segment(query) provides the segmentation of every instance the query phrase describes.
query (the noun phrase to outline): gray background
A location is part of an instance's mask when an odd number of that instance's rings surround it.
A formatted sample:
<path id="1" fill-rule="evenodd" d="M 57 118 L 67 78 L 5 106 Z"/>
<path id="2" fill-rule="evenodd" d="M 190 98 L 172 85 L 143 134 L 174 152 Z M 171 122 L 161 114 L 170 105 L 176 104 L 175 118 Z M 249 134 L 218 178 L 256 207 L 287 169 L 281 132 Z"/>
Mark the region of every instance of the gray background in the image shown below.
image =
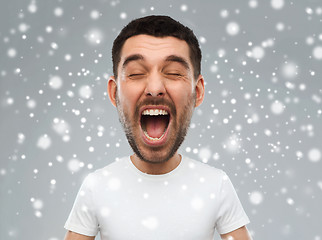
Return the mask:
<path id="1" fill-rule="evenodd" d="M 276 239 L 322 240 L 322 160 L 321 124 L 322 106 L 322 1 L 257 0 L 241 1 L 113 1 L 109 0 L 79 1 L 1 0 L 0 15 L 0 128 L 0 239 L 62 240 L 65 233 L 63 227 L 81 183 L 87 174 L 131 152 L 119 123 L 116 111 L 109 102 L 106 92 L 107 80 L 112 71 L 110 51 L 113 39 L 124 25 L 132 19 L 149 14 L 168 14 L 193 29 L 201 44 L 203 54 L 202 69 L 206 84 L 205 102 L 195 111 L 189 134 L 181 149 L 181 153 L 227 171 L 252 222 L 248 227 L 255 239 L 267 240 Z"/>

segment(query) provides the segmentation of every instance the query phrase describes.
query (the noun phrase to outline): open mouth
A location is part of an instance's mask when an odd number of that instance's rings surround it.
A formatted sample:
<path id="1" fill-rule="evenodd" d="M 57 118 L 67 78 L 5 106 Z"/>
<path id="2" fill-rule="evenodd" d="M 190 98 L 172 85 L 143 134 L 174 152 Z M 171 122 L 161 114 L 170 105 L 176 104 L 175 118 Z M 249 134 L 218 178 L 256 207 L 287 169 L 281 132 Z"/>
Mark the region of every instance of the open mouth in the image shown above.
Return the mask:
<path id="1" fill-rule="evenodd" d="M 140 120 L 141 127 L 143 131 L 144 135 L 148 141 L 149 142 L 155 144 L 163 140 L 165 136 L 166 135 L 170 120 L 170 115 L 168 111 L 164 109 L 152 108 L 148 109 L 146 109 L 142 112 Z"/>

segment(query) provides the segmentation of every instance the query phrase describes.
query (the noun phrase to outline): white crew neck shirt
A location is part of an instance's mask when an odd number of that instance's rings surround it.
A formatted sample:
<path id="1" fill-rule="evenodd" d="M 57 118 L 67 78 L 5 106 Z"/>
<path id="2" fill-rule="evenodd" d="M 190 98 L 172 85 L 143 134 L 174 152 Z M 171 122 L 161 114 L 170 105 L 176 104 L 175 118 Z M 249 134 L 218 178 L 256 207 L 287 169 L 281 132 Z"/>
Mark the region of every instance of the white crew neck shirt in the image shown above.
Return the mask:
<path id="1" fill-rule="evenodd" d="M 249 219 L 245 213 L 229 178 L 223 171 L 183 156 L 179 165 L 171 172 L 159 175 L 154 175 L 143 173 L 135 167 L 129 157 L 126 157 L 90 174 L 84 181 L 78 193 L 72 210 L 64 227 L 71 231 L 88 236 L 96 236 L 99 232 L 102 240 L 208 240 L 213 240 L 215 229 L 221 234 L 228 233 L 249 223 Z"/>

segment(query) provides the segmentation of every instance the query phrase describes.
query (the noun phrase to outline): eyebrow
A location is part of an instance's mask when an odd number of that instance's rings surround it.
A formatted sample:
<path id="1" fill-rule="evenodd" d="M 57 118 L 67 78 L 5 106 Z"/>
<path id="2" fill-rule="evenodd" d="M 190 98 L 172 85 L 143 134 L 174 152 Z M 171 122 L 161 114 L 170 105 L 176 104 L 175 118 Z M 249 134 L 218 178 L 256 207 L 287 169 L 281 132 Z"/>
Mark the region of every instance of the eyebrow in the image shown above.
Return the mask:
<path id="1" fill-rule="evenodd" d="M 190 69 L 189 66 L 188 62 L 183 58 L 179 56 L 175 55 L 171 55 L 167 57 L 166 56 L 165 62 L 175 62 L 179 63 L 185 67 L 185 68 L 189 70 Z M 125 58 L 124 62 L 123 62 L 122 66 L 123 70 L 129 63 L 133 61 L 144 60 L 144 59 L 143 55 L 139 54 L 134 54 Z"/>
<path id="2" fill-rule="evenodd" d="M 188 71 L 190 69 L 189 66 L 188 62 L 183 58 L 179 56 L 175 55 L 171 55 L 169 56 L 164 60 L 167 62 L 177 62 L 184 66 Z"/>
<path id="3" fill-rule="evenodd" d="M 123 70 L 126 66 L 126 64 L 127 66 L 130 62 L 140 60 L 144 60 L 144 57 L 140 54 L 134 54 L 132 55 L 131 55 L 127 57 L 126 58 L 123 63 L 122 66 Z"/>

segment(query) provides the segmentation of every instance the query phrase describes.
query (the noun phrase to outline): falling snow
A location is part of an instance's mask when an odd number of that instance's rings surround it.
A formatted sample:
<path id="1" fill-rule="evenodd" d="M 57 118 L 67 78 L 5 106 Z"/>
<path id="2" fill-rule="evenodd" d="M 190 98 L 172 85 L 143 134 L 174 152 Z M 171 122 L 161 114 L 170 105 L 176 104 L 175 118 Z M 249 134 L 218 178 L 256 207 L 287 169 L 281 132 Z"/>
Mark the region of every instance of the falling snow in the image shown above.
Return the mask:
<path id="1" fill-rule="evenodd" d="M 201 4 L 191 0 L 178 3 L 174 1 L 152 5 L 150 1 L 127 3 L 119 0 L 82 2 L 68 1 L 51 1 L 45 4 L 38 0 L 8 1 L 6 7 L 1 8 L 0 116 L 1 140 L 0 191 L 2 206 L 0 223 L 0 239 L 37 239 L 58 240 L 63 239 L 65 232 L 63 226 L 81 183 L 89 173 L 131 153 L 114 107 L 110 103 L 106 90 L 108 79 L 112 75 L 111 48 L 113 40 L 128 21 L 140 16 L 168 13 L 194 30 L 202 49 L 202 72 L 205 82 L 205 101 L 195 110 L 187 137 L 180 150 L 182 154 L 223 170 L 228 174 L 251 221 L 248 227 L 255 239 L 296 239 L 321 240 L 322 192 L 322 124 L 322 33 L 321 29 L 322 5 L 320 1 L 255 0 L 228 2 L 205 1 Z M 161 221 L 151 214 L 137 222 L 148 231 L 158 231 L 161 227 Z M 115 176 L 106 181 L 106 190 L 116 193 L 127 188 L 120 176 Z M 186 202 L 198 215 L 206 205 L 205 199 L 193 194 Z M 102 217 L 109 217 L 113 210 L 110 205 L 98 210 Z M 142 195 L 142 200 L 149 202 L 154 194 L 147 192 Z M 181 190 L 186 194 L 189 190 L 189 185 L 182 183 Z M 39 236 L 35 236 L 31 229 L 38 229 Z M 200 177 L 200 183 L 207 183 L 206 179 Z M 216 200 L 216 195 L 212 194 L 209 199 Z M 168 186 L 171 181 L 165 181 L 163 186 Z"/>
<path id="2" fill-rule="evenodd" d="M 258 7 L 258 1 L 256 0 L 250 0 L 249 3 L 248 2 L 250 8 L 254 8 Z"/>
<path id="3" fill-rule="evenodd" d="M 278 115 L 282 114 L 284 111 L 285 106 L 279 101 L 278 100 L 274 101 L 271 105 L 271 107 L 270 107 L 273 114 Z"/>
<path id="4" fill-rule="evenodd" d="M 321 152 L 320 150 L 316 148 L 313 148 L 309 150 L 308 155 L 308 159 L 312 162 L 319 162 L 321 159 Z"/>
<path id="5" fill-rule="evenodd" d="M 258 191 L 253 191 L 255 192 L 250 193 L 249 198 L 250 202 L 255 205 L 258 205 L 262 203 L 264 199 L 263 195 L 262 193 Z"/>
<path id="6" fill-rule="evenodd" d="M 265 55 L 265 51 L 262 47 L 258 46 L 254 46 L 256 47 L 253 47 L 251 52 L 251 56 L 256 59 L 262 59 Z"/>
<path id="7" fill-rule="evenodd" d="M 77 159 L 70 159 L 68 162 L 67 166 L 69 171 L 72 173 L 78 172 L 81 168 L 84 165 Z"/>
<path id="8" fill-rule="evenodd" d="M 322 60 L 322 46 L 316 46 L 313 50 L 313 57 L 318 60 Z"/>
<path id="9" fill-rule="evenodd" d="M 239 24 L 235 22 L 232 22 L 228 23 L 226 27 L 226 31 L 229 35 L 234 36 L 238 34 L 240 30 Z"/>
<path id="10" fill-rule="evenodd" d="M 10 58 L 12 58 L 16 57 L 17 53 L 16 49 L 12 48 L 11 48 L 9 49 L 8 49 L 7 53 Z"/>
<path id="11" fill-rule="evenodd" d="M 271 4 L 272 8 L 277 9 L 275 10 L 279 10 L 283 8 L 285 3 L 284 0 L 271 0 Z"/>
<path id="12" fill-rule="evenodd" d="M 61 77 L 59 76 L 53 76 L 51 77 L 50 77 L 49 81 L 49 85 L 52 89 L 56 90 L 61 88 L 63 84 L 63 81 Z"/>
<path id="13" fill-rule="evenodd" d="M 290 62 L 290 63 L 283 64 L 282 69 L 282 75 L 286 78 L 291 79 L 295 78 L 298 74 L 298 66 L 294 63 Z"/>
<path id="14" fill-rule="evenodd" d="M 79 96 L 82 98 L 87 99 L 91 97 L 92 95 L 92 90 L 90 86 L 86 85 L 82 86 L 79 89 Z"/>
<path id="15" fill-rule="evenodd" d="M 52 143 L 51 138 L 46 134 L 44 135 L 43 135 L 40 137 L 39 138 L 37 142 L 37 147 L 44 150 L 48 149 L 51 145 Z"/>
<path id="16" fill-rule="evenodd" d="M 98 19 L 100 16 L 100 15 L 99 11 L 95 10 L 92 10 L 90 14 L 90 17 L 94 20 Z"/>

